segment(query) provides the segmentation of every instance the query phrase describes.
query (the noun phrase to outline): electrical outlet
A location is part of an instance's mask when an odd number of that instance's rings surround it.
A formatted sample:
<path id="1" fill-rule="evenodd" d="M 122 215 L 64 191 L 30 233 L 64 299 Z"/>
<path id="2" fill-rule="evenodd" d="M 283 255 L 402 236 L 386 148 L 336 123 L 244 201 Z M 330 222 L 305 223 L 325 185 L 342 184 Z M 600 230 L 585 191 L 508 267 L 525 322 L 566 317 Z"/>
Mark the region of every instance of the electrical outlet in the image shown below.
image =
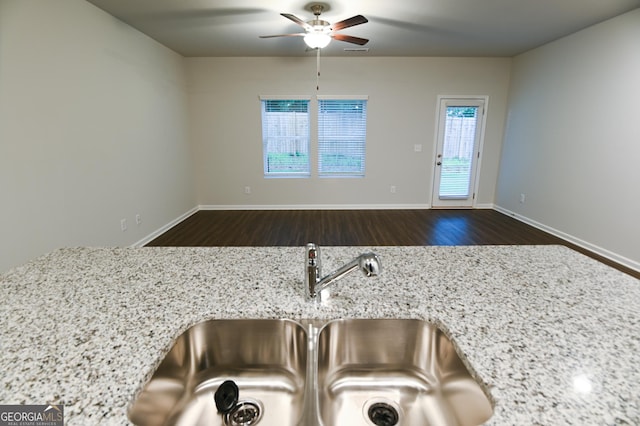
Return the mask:
<path id="1" fill-rule="evenodd" d="M 121 231 L 124 232 L 127 230 L 127 222 L 126 218 L 122 218 L 120 223 L 121 225 Z"/>
<path id="2" fill-rule="evenodd" d="M 525 195 L 526 194 L 522 193 L 520 195 L 520 201 L 518 201 L 522 204 L 526 203 L 525 202 Z"/>
<path id="3" fill-rule="evenodd" d="M 140 214 L 136 214 L 135 219 L 136 225 L 140 226 L 142 222 L 141 216 Z"/>
<path id="4" fill-rule="evenodd" d="M 396 189 L 397 189 L 395 185 L 391 185 L 390 188 L 390 192 L 392 193 L 396 193 Z"/>
<path id="5" fill-rule="evenodd" d="M 251 194 L 251 187 L 249 186 L 245 186 L 244 189 L 244 193 L 247 194 Z"/>

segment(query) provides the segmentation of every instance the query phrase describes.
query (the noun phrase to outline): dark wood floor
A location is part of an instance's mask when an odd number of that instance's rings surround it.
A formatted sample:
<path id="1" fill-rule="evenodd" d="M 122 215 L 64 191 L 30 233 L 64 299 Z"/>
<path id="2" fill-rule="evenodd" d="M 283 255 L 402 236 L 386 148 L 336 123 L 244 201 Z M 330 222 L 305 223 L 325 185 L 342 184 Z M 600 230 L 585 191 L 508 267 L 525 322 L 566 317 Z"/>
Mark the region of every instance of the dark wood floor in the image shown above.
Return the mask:
<path id="1" fill-rule="evenodd" d="M 556 244 L 565 245 L 640 279 L 640 273 L 613 262 L 552 235 L 493 210 L 259 210 L 221 211 L 199 211 L 152 241 L 146 246 L 302 246 L 311 241 L 323 246 L 384 246 L 407 245 L 533 245 Z"/>

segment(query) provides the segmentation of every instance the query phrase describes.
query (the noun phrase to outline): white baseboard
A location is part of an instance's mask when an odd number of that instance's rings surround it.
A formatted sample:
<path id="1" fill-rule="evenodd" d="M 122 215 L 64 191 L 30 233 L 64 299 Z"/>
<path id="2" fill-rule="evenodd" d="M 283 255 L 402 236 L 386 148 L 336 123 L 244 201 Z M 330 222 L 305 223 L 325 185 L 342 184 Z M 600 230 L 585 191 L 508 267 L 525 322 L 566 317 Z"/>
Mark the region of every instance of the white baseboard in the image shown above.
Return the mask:
<path id="1" fill-rule="evenodd" d="M 566 233 L 509 210 L 495 204 L 494 210 L 514 218 L 522 222 L 551 234 L 564 240 L 574 244 L 626 267 L 634 270 L 640 272 L 640 262 L 635 261 L 606 249 L 598 246 Z"/>
<path id="2" fill-rule="evenodd" d="M 431 209 L 431 204 L 355 204 L 351 205 L 341 204 L 312 204 L 310 205 L 201 205 L 197 208 L 201 210 L 410 210 Z M 477 209 L 494 209 L 494 203 L 487 203 L 485 204 L 477 204 L 472 208 Z"/>
<path id="3" fill-rule="evenodd" d="M 360 204 L 353 205 L 337 204 L 319 205 L 314 204 L 310 205 L 200 205 L 199 210 L 393 210 L 404 209 L 408 210 L 417 209 L 430 209 L 430 204 L 382 204 L 378 205 Z"/>
<path id="4" fill-rule="evenodd" d="M 476 209 L 494 209 L 494 207 L 495 207 L 493 203 L 488 203 L 484 204 L 477 204 L 473 207 Z"/>
<path id="5" fill-rule="evenodd" d="M 199 207 L 197 206 L 191 209 L 177 218 L 148 235 L 135 243 L 131 247 L 135 248 L 144 246 L 165 232 L 194 214 L 199 211 Z"/>

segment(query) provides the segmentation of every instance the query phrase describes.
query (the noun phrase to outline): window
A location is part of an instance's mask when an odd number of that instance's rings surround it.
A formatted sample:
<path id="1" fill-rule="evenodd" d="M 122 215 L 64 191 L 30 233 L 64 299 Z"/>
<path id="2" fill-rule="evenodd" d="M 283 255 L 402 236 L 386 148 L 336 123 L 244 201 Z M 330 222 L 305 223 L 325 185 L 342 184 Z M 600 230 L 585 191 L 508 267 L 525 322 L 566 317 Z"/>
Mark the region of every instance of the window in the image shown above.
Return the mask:
<path id="1" fill-rule="evenodd" d="M 262 99 L 262 117 L 263 149 L 264 172 L 265 176 L 281 176 L 285 177 L 302 176 L 309 176 L 310 170 L 309 150 L 310 132 L 309 100 L 295 99 Z"/>
<path id="2" fill-rule="evenodd" d="M 318 106 L 318 157 L 319 176 L 328 177 L 363 177 L 365 170 L 366 113 L 367 99 L 336 99 L 320 98 Z"/>
<path id="3" fill-rule="evenodd" d="M 318 172 L 319 177 L 363 177 L 365 173 L 365 157 L 367 97 L 356 97 L 318 96 L 318 138 L 317 142 Z M 264 176 L 269 177 L 310 177 L 310 100 L 301 98 L 261 98 Z"/>

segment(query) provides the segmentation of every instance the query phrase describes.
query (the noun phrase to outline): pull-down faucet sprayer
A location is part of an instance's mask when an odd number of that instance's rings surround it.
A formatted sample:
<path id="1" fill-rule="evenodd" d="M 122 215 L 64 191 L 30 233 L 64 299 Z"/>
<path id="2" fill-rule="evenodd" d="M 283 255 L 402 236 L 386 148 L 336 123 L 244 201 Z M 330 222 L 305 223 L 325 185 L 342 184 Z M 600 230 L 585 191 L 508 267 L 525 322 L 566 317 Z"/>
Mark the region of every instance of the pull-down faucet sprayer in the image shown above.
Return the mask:
<path id="1" fill-rule="evenodd" d="M 305 258 L 305 293 L 308 300 L 318 301 L 320 292 L 328 287 L 334 282 L 354 270 L 360 269 L 364 275 L 368 277 L 379 275 L 382 269 L 381 263 L 378 255 L 374 253 L 365 253 L 360 255 L 348 263 L 326 276 L 321 278 L 321 266 L 320 247 L 313 243 L 308 243 L 306 247 Z"/>

